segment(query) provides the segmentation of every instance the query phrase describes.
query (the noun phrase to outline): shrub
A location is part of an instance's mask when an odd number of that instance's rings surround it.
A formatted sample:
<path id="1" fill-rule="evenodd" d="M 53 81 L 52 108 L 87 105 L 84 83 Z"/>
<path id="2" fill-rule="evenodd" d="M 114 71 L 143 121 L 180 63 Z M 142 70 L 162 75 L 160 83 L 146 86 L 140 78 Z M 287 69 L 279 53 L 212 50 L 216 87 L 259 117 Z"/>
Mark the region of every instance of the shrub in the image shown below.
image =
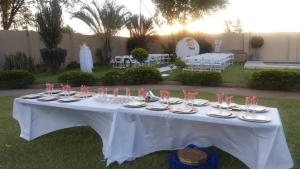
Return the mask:
<path id="1" fill-rule="evenodd" d="M 264 39 L 260 36 L 255 36 L 251 38 L 250 43 L 252 48 L 257 49 L 262 47 L 264 43 Z"/>
<path id="2" fill-rule="evenodd" d="M 25 53 L 21 52 L 18 52 L 14 55 L 9 55 L 5 57 L 4 67 L 3 65 L 4 70 L 17 70 L 15 69 L 22 70 L 33 71 L 34 69 L 34 62 L 32 58 L 31 57 L 27 57 Z"/>
<path id="3" fill-rule="evenodd" d="M 180 81 L 182 84 L 187 85 L 192 85 L 209 86 L 216 86 L 221 84 L 222 82 L 222 78 L 221 73 L 217 72 L 208 71 L 200 72 L 190 72 L 186 71 L 184 72 L 180 72 L 175 75 L 175 80 Z"/>
<path id="4" fill-rule="evenodd" d="M 211 53 L 212 51 L 212 44 L 203 38 L 203 39 L 198 40 L 198 42 L 200 46 L 200 52 L 201 54 L 206 53 Z"/>
<path id="5" fill-rule="evenodd" d="M 67 70 L 78 69 L 80 68 L 80 64 L 78 62 L 74 61 L 72 62 L 70 62 L 66 67 Z"/>
<path id="6" fill-rule="evenodd" d="M 9 70 L 5 71 L 1 71 L 0 74 L 0 88 L 17 89 L 26 88 L 30 85 L 33 84 L 35 79 L 33 75 L 27 71 L 19 70 Z"/>
<path id="7" fill-rule="evenodd" d="M 116 70 L 111 70 L 113 71 L 110 71 L 104 74 L 104 76 L 102 78 L 102 82 L 107 85 L 115 85 L 120 84 L 122 83 L 122 79 L 123 75 L 120 71 Z"/>
<path id="8" fill-rule="evenodd" d="M 282 89 L 284 90 L 293 88 L 300 85 L 300 79 L 299 81 L 300 74 L 299 72 L 284 70 L 263 70 L 265 71 L 254 72 L 248 82 L 248 85 L 253 88 L 260 89 L 280 90 Z"/>
<path id="9" fill-rule="evenodd" d="M 136 59 L 138 62 L 143 63 L 144 63 L 144 62 L 148 57 L 149 54 L 148 54 L 147 50 L 146 50 L 142 48 L 135 48 L 135 49 L 131 51 L 131 53 L 134 59 Z"/>
<path id="10" fill-rule="evenodd" d="M 152 83 L 156 83 L 162 80 L 162 78 L 160 73 L 157 69 L 153 67 L 149 67 L 141 66 L 142 67 L 131 68 L 125 71 L 123 76 L 123 80 L 125 84 L 143 84 Z"/>
<path id="11" fill-rule="evenodd" d="M 67 51 L 65 49 L 57 48 L 48 49 L 50 48 L 45 48 L 40 50 L 42 58 L 49 71 L 53 73 L 57 72 L 62 64 L 65 62 L 65 58 L 67 54 Z"/>
<path id="12" fill-rule="evenodd" d="M 184 69 L 186 66 L 185 62 L 184 62 L 180 59 L 176 59 L 174 64 L 175 64 L 176 67 L 180 70 Z"/>
<path id="13" fill-rule="evenodd" d="M 74 86 L 79 86 L 83 84 L 88 85 L 92 84 L 96 82 L 96 79 L 93 74 L 85 73 L 86 72 L 74 71 L 68 71 L 70 72 L 65 72 L 58 76 L 58 82 L 66 84 L 64 83 L 66 83 L 70 84 Z"/>

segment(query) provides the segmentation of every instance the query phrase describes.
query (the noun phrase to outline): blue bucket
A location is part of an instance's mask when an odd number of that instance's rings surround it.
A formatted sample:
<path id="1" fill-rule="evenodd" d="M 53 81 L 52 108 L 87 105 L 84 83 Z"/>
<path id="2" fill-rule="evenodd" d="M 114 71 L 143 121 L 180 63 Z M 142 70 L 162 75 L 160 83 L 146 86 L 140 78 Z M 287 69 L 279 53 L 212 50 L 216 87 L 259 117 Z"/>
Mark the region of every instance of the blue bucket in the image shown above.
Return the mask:
<path id="1" fill-rule="evenodd" d="M 198 165 L 188 165 L 181 163 L 178 157 L 177 152 L 177 151 L 173 153 L 169 156 L 169 169 L 218 169 L 219 165 L 219 156 L 217 153 L 213 152 L 209 152 L 205 149 L 203 149 L 191 144 L 192 145 L 187 146 L 187 148 L 189 148 L 198 149 L 203 151 L 207 153 L 208 157 L 206 162 L 202 164 Z"/>

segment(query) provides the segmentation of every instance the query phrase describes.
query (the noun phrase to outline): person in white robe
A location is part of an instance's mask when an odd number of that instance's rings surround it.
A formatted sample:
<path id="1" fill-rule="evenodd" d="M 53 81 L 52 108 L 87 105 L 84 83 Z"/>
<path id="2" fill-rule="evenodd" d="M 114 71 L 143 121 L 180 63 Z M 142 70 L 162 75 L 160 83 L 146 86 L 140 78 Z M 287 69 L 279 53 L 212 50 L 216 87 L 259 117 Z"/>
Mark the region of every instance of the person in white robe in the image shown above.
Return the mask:
<path id="1" fill-rule="evenodd" d="M 80 68 L 82 72 L 86 72 L 91 73 L 93 68 L 93 60 L 91 51 L 87 45 L 85 44 L 87 43 L 83 43 L 80 47 Z"/>

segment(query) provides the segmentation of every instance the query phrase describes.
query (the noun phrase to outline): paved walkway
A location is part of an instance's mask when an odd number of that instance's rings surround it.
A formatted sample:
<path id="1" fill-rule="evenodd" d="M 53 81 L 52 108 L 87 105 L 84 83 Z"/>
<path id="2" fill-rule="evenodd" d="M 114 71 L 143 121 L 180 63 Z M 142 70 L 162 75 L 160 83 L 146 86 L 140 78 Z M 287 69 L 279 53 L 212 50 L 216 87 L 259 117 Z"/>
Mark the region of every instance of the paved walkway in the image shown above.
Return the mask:
<path id="1" fill-rule="evenodd" d="M 275 91 L 257 90 L 250 89 L 246 88 L 240 88 L 218 87 L 204 87 L 192 86 L 172 85 L 144 85 L 140 86 L 131 86 L 128 88 L 135 89 L 142 87 L 142 86 L 147 89 L 159 90 L 160 89 L 176 90 L 185 89 L 193 89 L 198 90 L 201 92 L 215 93 L 220 92 L 224 92 L 227 94 L 244 96 L 248 96 L 255 95 L 261 97 L 273 98 L 278 99 L 295 99 L 300 100 L 300 92 Z M 23 90 L 0 90 L 0 96 L 11 96 L 16 97 L 28 94 L 36 93 L 44 91 L 43 89 L 25 89 Z M 127 86 L 110 86 L 109 89 L 116 87 L 124 88 Z M 96 90 L 97 87 L 91 87 L 91 90 Z M 78 88 L 75 89 L 78 90 Z"/>

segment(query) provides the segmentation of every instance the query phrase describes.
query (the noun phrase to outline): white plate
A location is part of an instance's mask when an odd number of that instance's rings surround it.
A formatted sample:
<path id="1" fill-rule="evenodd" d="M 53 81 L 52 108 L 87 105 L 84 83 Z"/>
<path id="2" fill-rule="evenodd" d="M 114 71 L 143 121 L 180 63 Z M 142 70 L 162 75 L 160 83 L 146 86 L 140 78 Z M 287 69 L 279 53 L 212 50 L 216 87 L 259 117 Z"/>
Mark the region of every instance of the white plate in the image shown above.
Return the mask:
<path id="1" fill-rule="evenodd" d="M 208 100 L 200 99 L 195 99 L 193 105 L 196 106 L 205 106 L 209 105 L 209 101 Z M 189 103 L 187 104 L 191 106 L 192 104 L 193 103 Z"/>
<path id="2" fill-rule="evenodd" d="M 39 94 L 31 94 L 23 96 L 20 98 L 27 99 L 36 99 L 41 97 L 41 95 Z"/>
<path id="3" fill-rule="evenodd" d="M 214 102 L 210 104 L 212 105 L 210 106 L 217 108 L 219 108 L 220 105 L 222 109 L 227 109 L 228 107 L 226 103 L 218 104 L 220 103 Z M 231 103 L 229 106 L 229 108 L 238 108 L 239 106 L 239 105 L 235 103 Z"/>
<path id="4" fill-rule="evenodd" d="M 40 98 L 39 97 L 38 101 L 44 101 L 45 102 L 50 101 L 54 101 L 58 99 L 57 97 L 51 96 L 48 96 Z"/>
<path id="5" fill-rule="evenodd" d="M 262 115 L 241 115 L 240 114 L 239 119 L 246 121 L 252 122 L 263 123 L 269 122 L 273 119 L 271 117 Z"/>
<path id="6" fill-rule="evenodd" d="M 207 113 L 208 116 L 220 118 L 235 118 L 236 116 L 236 114 L 232 112 L 215 112 L 211 113 Z"/>
<path id="7" fill-rule="evenodd" d="M 145 102 L 135 101 L 134 102 L 124 103 L 123 105 L 124 107 L 133 108 L 138 108 L 145 107 L 146 106 Z"/>
<path id="8" fill-rule="evenodd" d="M 168 101 L 168 102 L 165 100 L 160 100 L 160 102 L 164 104 L 169 104 L 167 103 L 172 104 L 180 104 L 184 101 L 182 99 L 178 98 L 170 98 Z"/>
<path id="9" fill-rule="evenodd" d="M 76 94 L 76 91 L 70 91 L 69 94 L 66 92 L 62 92 L 58 94 L 61 96 L 66 96 L 64 95 L 69 96 L 67 95 L 71 96 Z"/>
<path id="10" fill-rule="evenodd" d="M 186 107 L 170 107 L 170 111 L 174 113 L 183 114 L 193 114 L 197 112 L 197 109 L 194 108 L 194 109 L 190 107 L 184 108 Z"/>
<path id="11" fill-rule="evenodd" d="M 148 104 L 145 108 L 150 110 L 157 111 L 163 111 L 168 109 L 168 105 L 162 104 Z"/>
<path id="12" fill-rule="evenodd" d="M 52 92 L 48 92 L 48 91 L 42 93 L 45 94 L 57 94 L 61 92 L 61 90 L 54 90 Z"/>
<path id="13" fill-rule="evenodd" d="M 270 110 L 266 107 L 262 106 L 257 105 L 259 106 L 255 106 L 255 112 L 258 113 L 264 113 L 269 111 Z M 246 111 L 247 109 L 248 108 L 244 105 L 240 105 L 239 108 L 242 110 Z M 250 106 L 249 109 L 249 111 L 254 111 L 254 107 L 252 106 Z"/>
<path id="14" fill-rule="evenodd" d="M 93 93 L 84 94 L 79 92 L 80 93 L 77 93 L 73 96 L 76 97 L 81 98 L 92 97 L 93 95 Z"/>
<path id="15" fill-rule="evenodd" d="M 59 102 L 66 103 L 74 102 L 82 100 L 80 98 L 70 97 L 65 97 L 67 98 L 62 98 L 58 100 Z"/>

